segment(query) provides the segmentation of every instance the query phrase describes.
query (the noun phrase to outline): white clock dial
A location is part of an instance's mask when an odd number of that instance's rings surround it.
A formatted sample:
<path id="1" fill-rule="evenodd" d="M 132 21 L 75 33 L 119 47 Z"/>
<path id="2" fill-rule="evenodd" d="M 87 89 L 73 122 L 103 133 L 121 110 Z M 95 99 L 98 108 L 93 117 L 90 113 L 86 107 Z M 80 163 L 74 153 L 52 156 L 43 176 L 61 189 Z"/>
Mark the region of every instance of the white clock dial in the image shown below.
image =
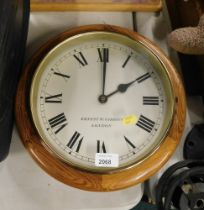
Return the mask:
<path id="1" fill-rule="evenodd" d="M 34 122 L 45 144 L 60 158 L 72 165 L 86 170 L 95 171 L 110 171 L 124 168 L 137 163 L 155 151 L 164 138 L 170 125 L 173 111 L 173 104 L 171 86 L 168 76 L 162 64 L 157 57 L 152 54 L 143 44 L 132 40 L 122 35 L 106 32 L 95 32 L 82 34 L 68 39 L 58 45 L 51 51 L 47 55 L 41 62 L 37 70 L 32 83 L 31 100 L 31 108 Z M 110 167 L 98 167 L 95 163 L 95 153 L 117 154 L 119 163 L 118 167 L 114 168 Z"/>

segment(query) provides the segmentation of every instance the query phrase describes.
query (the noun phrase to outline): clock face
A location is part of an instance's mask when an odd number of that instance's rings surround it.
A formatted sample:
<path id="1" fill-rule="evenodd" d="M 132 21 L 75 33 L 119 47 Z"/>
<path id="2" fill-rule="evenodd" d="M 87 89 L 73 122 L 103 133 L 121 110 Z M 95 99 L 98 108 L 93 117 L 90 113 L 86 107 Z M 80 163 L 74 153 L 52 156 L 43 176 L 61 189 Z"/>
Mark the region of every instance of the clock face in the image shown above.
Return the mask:
<path id="1" fill-rule="evenodd" d="M 55 155 L 65 162 L 81 169 L 97 172 L 111 172 L 124 169 L 136 164 L 155 152 L 165 137 L 171 124 L 173 113 L 174 103 L 172 89 L 168 74 L 160 60 L 143 44 L 127 37 L 119 34 L 107 32 L 87 32 L 67 39 L 59 44 L 47 54 L 38 66 L 31 85 L 30 103 L 33 121 L 43 142 L 50 151 Z"/>

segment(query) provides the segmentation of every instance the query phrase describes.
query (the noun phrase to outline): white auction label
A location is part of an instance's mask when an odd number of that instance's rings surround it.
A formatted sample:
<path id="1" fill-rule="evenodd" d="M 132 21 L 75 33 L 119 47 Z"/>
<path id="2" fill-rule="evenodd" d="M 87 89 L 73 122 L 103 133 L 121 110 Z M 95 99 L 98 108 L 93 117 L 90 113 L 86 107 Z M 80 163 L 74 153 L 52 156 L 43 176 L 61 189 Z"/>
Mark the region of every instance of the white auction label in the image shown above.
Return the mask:
<path id="1" fill-rule="evenodd" d="M 100 153 L 99 153 L 96 153 L 95 158 L 95 165 L 99 167 L 118 167 L 119 165 L 119 155 L 117 154 Z"/>

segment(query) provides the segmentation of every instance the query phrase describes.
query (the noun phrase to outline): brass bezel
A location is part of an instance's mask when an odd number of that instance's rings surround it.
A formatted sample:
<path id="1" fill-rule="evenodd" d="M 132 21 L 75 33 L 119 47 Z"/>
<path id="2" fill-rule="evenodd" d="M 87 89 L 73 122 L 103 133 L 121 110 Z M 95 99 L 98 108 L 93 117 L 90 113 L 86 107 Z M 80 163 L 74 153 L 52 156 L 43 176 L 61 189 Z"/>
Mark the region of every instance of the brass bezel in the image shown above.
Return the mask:
<path id="1" fill-rule="evenodd" d="M 169 128 L 171 127 L 172 121 L 174 114 L 175 98 L 171 82 L 169 75 L 168 70 L 159 57 L 155 54 L 151 48 L 140 40 L 135 40 L 123 34 L 112 32 L 96 31 L 78 34 L 68 38 L 56 45 L 42 60 L 38 66 L 34 75 L 31 86 L 30 95 L 30 104 L 31 112 L 34 124 L 38 132 L 41 137 L 42 143 L 48 151 L 52 153 L 56 157 L 68 164 L 81 170 L 87 171 L 95 173 L 103 173 L 108 174 L 118 172 L 132 168 L 144 161 L 155 153 L 165 139 L 168 133 Z M 163 82 L 164 89 L 166 93 L 167 103 L 167 109 L 165 125 L 163 126 L 162 133 L 158 136 L 158 140 L 156 144 L 152 146 L 151 150 L 144 154 L 137 158 L 137 161 L 124 166 L 124 165 L 118 168 L 97 168 L 83 167 L 79 165 L 67 160 L 61 155 L 54 151 L 47 141 L 44 134 L 42 127 L 40 125 L 39 120 L 37 116 L 37 88 L 39 85 L 40 78 L 43 73 L 43 67 L 46 66 L 50 59 L 63 52 L 67 44 L 71 47 L 71 46 L 85 41 L 92 38 L 95 39 L 99 38 L 103 39 L 115 41 L 125 45 L 137 51 L 144 53 L 150 59 L 151 63 L 157 67 L 156 70 L 160 77 Z"/>

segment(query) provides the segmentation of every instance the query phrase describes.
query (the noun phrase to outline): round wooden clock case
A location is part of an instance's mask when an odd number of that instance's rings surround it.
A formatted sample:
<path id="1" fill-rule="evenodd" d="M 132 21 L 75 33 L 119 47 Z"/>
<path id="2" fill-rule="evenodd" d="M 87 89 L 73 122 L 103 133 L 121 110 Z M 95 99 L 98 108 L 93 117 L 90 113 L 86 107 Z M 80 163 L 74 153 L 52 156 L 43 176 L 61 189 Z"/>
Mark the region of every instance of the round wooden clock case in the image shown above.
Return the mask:
<path id="1" fill-rule="evenodd" d="M 145 181 L 157 172 L 167 161 L 175 150 L 180 140 L 184 128 L 186 107 L 184 90 L 178 74 L 169 60 L 160 49 L 147 39 L 136 33 L 127 29 L 109 25 L 92 25 L 88 26 L 84 26 L 72 29 L 65 32 L 50 40 L 45 44 L 35 53 L 26 66 L 19 83 L 16 98 L 16 120 L 18 129 L 23 143 L 34 159 L 46 172 L 58 180 L 71 186 L 85 190 L 94 191 L 113 191 L 129 187 Z M 171 97 L 169 97 L 171 108 L 166 102 L 166 107 L 172 109 L 172 113 L 169 120 L 170 124 L 166 126 L 165 136 L 161 140 L 157 141 L 158 145 L 153 148 L 155 149 L 139 159 L 131 159 L 130 163 L 124 163 L 122 167 L 110 169 L 104 168 L 97 170 L 96 166 L 78 167 L 79 162 L 66 161 L 66 158 L 62 158 L 41 138 L 45 136 L 39 132 L 39 124 L 37 127 L 34 117 L 33 110 L 36 103 L 30 103 L 29 98 L 33 94 L 31 84 L 36 73 L 36 69 L 40 68 L 39 65 L 45 57 L 54 51 L 55 47 L 67 40 L 79 35 L 82 36 L 89 33 L 94 37 L 94 33 L 100 33 L 104 34 L 112 34 L 117 36 L 127 37 L 123 39 L 129 39 L 131 43 L 136 42 L 143 46 L 160 64 L 166 72 L 165 73 L 169 78 L 171 89 L 170 91 Z M 145 125 L 139 124 L 141 116 L 136 119 L 138 127 L 148 133 L 152 133 L 154 125 L 149 119 L 150 128 Z M 140 82 L 138 78 L 129 83 L 128 90 L 127 89 L 127 82 L 125 91 L 130 92 L 135 82 Z M 126 143 L 133 149 L 135 149 L 134 144 L 124 135 Z M 54 131 L 57 136 L 63 127 L 70 125 L 64 124 Z M 117 97 L 116 94 L 109 99 L 106 94 L 107 103 Z M 123 94 L 124 89 L 119 89 L 118 85 L 117 94 Z M 74 152 L 69 148 L 69 154 L 79 152 L 76 147 Z M 150 101 L 150 105 L 158 105 L 158 102 L 154 102 Z M 101 99 L 97 99 L 101 104 L 106 102 Z M 105 148 L 101 147 L 103 153 L 107 152 Z M 127 124 L 126 117 L 121 120 Z M 130 59 L 128 56 L 123 65 Z M 129 120 L 134 122 L 134 116 Z M 46 129 L 52 131 L 52 123 L 50 128 Z M 103 68 L 107 64 L 103 62 Z M 136 154 L 133 150 L 130 154 Z M 49 100 L 53 97 L 47 97 Z M 165 124 L 165 120 L 161 122 Z M 161 136 L 156 137 L 161 139 Z M 133 85 L 130 89 L 130 85 Z M 73 132 L 70 136 L 72 137 Z M 144 104 L 144 96 L 143 101 Z"/>

